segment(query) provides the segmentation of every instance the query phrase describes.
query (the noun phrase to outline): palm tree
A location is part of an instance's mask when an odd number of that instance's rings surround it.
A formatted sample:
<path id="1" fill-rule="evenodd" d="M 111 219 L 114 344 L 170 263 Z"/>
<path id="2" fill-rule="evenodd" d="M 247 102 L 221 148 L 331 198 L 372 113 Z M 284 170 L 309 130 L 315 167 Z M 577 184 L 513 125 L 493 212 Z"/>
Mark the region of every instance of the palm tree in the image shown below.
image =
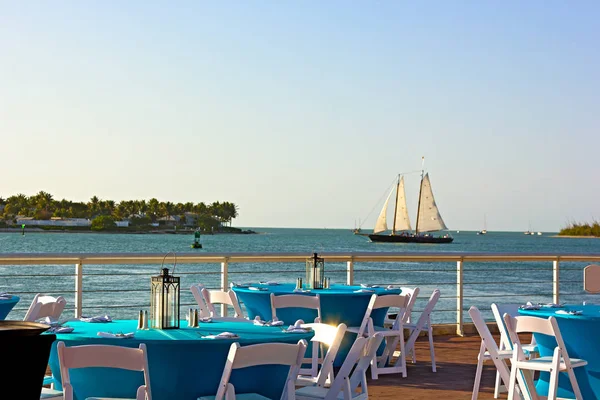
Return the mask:
<path id="1" fill-rule="evenodd" d="M 97 196 L 93 196 L 87 204 L 90 217 L 93 217 L 98 213 L 99 209 L 100 200 Z"/>

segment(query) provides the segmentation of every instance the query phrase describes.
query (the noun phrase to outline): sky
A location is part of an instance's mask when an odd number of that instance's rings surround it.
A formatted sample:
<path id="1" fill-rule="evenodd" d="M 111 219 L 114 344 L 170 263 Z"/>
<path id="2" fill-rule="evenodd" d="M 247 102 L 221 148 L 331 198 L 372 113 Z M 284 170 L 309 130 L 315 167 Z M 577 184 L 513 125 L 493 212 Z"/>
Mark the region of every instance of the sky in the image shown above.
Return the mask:
<path id="1" fill-rule="evenodd" d="M 233 225 L 251 227 L 353 228 L 360 219 L 363 229 L 372 229 L 387 191 L 398 173 L 420 170 L 423 155 L 440 212 L 450 230 L 481 230 L 485 216 L 488 230 L 557 231 L 571 221 L 600 220 L 600 46 L 600 2 L 549 0 L 486 2 L 464 0 L 421 2 L 383 1 L 102 1 L 18 2 L 0 0 L 0 197 L 46 191 L 57 197 L 86 202 L 92 196 L 115 200 L 151 198 L 172 202 L 231 201 L 240 207 Z M 410 216 L 414 223 L 420 175 L 411 173 L 405 177 Z"/>

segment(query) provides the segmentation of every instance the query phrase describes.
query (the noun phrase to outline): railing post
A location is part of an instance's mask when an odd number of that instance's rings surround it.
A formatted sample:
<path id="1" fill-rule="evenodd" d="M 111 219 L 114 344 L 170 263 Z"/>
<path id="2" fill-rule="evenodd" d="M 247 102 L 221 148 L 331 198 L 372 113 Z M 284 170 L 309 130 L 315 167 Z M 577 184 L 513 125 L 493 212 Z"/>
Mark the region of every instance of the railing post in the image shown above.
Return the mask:
<path id="1" fill-rule="evenodd" d="M 558 259 L 553 261 L 553 303 L 558 304 L 559 304 L 560 291 L 560 287 L 559 282 L 560 284 L 559 276 L 560 272 L 559 267 L 559 261 Z"/>
<path id="2" fill-rule="evenodd" d="M 347 285 L 353 285 L 354 283 L 354 268 L 353 259 L 350 259 L 347 263 Z"/>
<path id="3" fill-rule="evenodd" d="M 462 336 L 464 335 L 463 318 L 463 259 L 457 261 L 457 322 L 456 331 L 457 335 Z"/>
<path id="4" fill-rule="evenodd" d="M 229 291 L 228 274 L 228 258 L 225 258 L 223 262 L 221 264 L 221 290 L 225 291 Z M 228 313 L 228 307 L 226 304 L 222 304 L 221 307 L 221 315 L 225 317 Z"/>
<path id="5" fill-rule="evenodd" d="M 82 315 L 82 295 L 83 289 L 82 285 L 83 269 L 83 265 L 81 261 L 75 265 L 75 318 L 80 318 Z"/>

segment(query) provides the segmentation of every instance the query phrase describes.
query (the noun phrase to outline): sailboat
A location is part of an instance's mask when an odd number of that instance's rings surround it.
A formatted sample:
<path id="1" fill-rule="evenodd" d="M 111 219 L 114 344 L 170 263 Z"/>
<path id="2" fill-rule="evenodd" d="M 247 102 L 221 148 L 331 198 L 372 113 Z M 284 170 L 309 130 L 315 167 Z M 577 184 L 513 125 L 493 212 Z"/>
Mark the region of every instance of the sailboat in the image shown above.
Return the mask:
<path id="1" fill-rule="evenodd" d="M 486 225 L 486 218 L 484 213 L 484 229 L 482 230 L 477 232 L 478 236 L 479 235 L 487 234 Z"/>
<path id="2" fill-rule="evenodd" d="M 427 232 L 433 232 L 447 229 L 435 202 L 428 173 L 424 175 L 422 170 L 415 231 L 412 233 L 407 207 L 404 186 L 404 177 L 399 174 L 396 186 L 392 188 L 386 200 L 378 218 L 372 234 L 367 234 L 372 242 L 417 243 L 450 243 L 454 240 L 448 233 L 441 236 L 435 236 Z M 388 230 L 386 216 L 389 203 L 395 188 L 396 194 L 394 212 L 394 220 L 391 234 L 381 234 Z"/>

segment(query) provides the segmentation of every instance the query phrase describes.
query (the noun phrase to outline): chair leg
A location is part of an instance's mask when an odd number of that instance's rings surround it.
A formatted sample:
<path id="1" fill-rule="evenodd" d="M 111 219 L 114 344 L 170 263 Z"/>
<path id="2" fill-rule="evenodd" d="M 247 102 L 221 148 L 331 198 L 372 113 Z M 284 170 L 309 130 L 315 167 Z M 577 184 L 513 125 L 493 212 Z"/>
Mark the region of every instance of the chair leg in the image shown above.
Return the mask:
<path id="1" fill-rule="evenodd" d="M 436 372 L 436 367 L 435 358 L 434 347 L 433 338 L 432 327 L 430 321 L 428 323 L 428 334 L 429 342 L 430 352 L 432 367 L 432 372 Z"/>
<path id="2" fill-rule="evenodd" d="M 567 373 L 574 393 L 576 397 L 576 400 L 581 400 L 583 399 L 574 371 L 572 367 L 571 368 L 567 370 Z"/>
<path id="3" fill-rule="evenodd" d="M 507 400 L 516 400 L 520 399 L 516 396 L 516 388 L 517 374 L 519 369 L 516 365 L 518 358 L 517 354 L 515 353 L 511 361 L 511 368 L 509 382 L 508 395 Z"/>
<path id="4" fill-rule="evenodd" d="M 496 373 L 496 378 L 495 383 L 494 398 L 497 399 L 498 399 L 500 393 L 503 392 L 502 388 L 503 384 L 501 379 L 500 374 L 497 370 Z"/>
<path id="5" fill-rule="evenodd" d="M 477 363 L 475 378 L 471 400 L 477 400 L 479 391 L 482 372 L 483 366 L 483 359 L 485 351 L 485 345 L 483 341 L 481 343 L 480 350 Z"/>
<path id="6" fill-rule="evenodd" d="M 557 396 L 558 385 L 559 375 L 560 362 L 561 356 L 559 347 L 556 347 L 554 351 L 552 363 L 552 369 L 550 373 L 549 387 L 548 391 L 548 395 L 547 400 L 556 400 Z"/>

